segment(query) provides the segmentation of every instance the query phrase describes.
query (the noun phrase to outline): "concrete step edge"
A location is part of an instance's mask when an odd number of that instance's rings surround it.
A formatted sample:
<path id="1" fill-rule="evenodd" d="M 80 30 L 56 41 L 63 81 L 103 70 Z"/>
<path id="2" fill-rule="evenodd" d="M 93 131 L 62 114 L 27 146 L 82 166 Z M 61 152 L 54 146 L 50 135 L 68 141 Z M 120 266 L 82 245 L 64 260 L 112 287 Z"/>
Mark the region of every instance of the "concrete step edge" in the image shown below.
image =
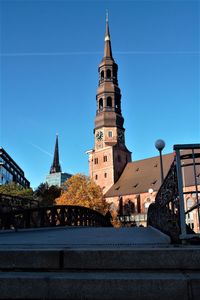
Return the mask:
<path id="1" fill-rule="evenodd" d="M 86 269 L 105 270 L 111 269 L 112 270 L 128 269 L 132 270 L 147 269 L 151 270 L 154 269 L 186 269 L 200 269 L 200 249 L 191 248 L 183 249 L 176 248 L 170 249 L 151 249 L 112 250 L 77 250 L 79 249 L 64 250 L 0 250 L 0 270 L 6 269 L 9 270 L 17 269 L 50 270 L 59 270 L 78 269 L 82 270 Z"/>
<path id="2" fill-rule="evenodd" d="M 191 295 L 193 300 L 199 299 L 200 289 L 200 272 L 189 272 L 185 273 L 177 272 L 94 272 L 69 272 L 65 273 L 61 272 L 38 272 L 34 273 L 28 272 L 4 272 L 0 274 L 0 299 L 87 299 L 97 300 L 102 299 L 114 299 L 118 300 L 125 299 L 156 299 L 171 300 L 176 299 L 188 300 Z"/>

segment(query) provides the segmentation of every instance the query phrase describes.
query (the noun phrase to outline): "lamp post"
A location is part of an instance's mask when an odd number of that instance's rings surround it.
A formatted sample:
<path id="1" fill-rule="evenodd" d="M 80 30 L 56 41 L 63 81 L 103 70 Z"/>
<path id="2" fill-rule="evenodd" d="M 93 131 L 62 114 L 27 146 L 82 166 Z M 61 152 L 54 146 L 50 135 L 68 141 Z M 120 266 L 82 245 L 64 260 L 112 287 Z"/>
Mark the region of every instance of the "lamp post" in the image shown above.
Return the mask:
<path id="1" fill-rule="evenodd" d="M 165 146 L 165 142 L 161 139 L 159 139 L 155 142 L 155 146 L 159 152 L 160 156 L 160 162 L 161 178 L 161 184 L 163 183 L 164 179 L 163 167 L 162 156 L 162 150 L 163 150 Z"/>

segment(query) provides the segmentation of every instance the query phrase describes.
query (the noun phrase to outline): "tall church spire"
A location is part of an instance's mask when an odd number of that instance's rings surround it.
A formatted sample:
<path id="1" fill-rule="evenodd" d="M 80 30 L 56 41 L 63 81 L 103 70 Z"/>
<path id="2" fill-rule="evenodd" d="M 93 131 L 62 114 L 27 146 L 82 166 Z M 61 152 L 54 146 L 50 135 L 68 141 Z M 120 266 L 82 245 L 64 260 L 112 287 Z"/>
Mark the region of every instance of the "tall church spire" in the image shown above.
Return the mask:
<path id="1" fill-rule="evenodd" d="M 61 167 L 59 161 L 59 156 L 58 141 L 58 134 L 56 134 L 56 140 L 54 154 L 53 163 L 50 170 L 50 174 L 55 173 L 61 172 Z"/>
<path id="2" fill-rule="evenodd" d="M 120 128 L 123 132 L 124 130 L 123 126 L 124 120 L 121 111 L 121 93 L 120 89 L 118 85 L 118 67 L 114 60 L 112 56 L 111 44 L 110 37 L 108 20 L 108 16 L 106 16 L 106 31 L 105 38 L 104 55 L 102 59 L 98 69 L 99 75 L 99 81 L 96 98 L 97 104 L 97 112 L 95 120 L 95 128 L 97 129 L 103 126 L 106 127 L 112 126 L 116 128 Z M 117 142 L 117 134 L 115 134 L 115 142 Z"/>
<path id="3" fill-rule="evenodd" d="M 106 28 L 105 39 L 104 54 L 104 58 L 109 58 L 113 59 L 112 54 L 111 44 L 110 37 L 109 27 L 108 16 L 108 11 L 106 14 Z"/>
<path id="4" fill-rule="evenodd" d="M 113 59 L 112 54 L 110 36 L 109 30 L 108 17 L 106 17 L 106 27 L 104 51 L 104 55 L 98 67 L 99 79 L 96 97 L 96 110 L 94 134 L 95 144 L 93 150 L 88 152 L 89 156 L 89 161 L 90 177 L 94 179 L 97 184 L 102 187 L 104 193 L 117 181 L 127 163 L 131 161 L 131 152 L 126 148 L 125 141 L 125 136 L 124 119 L 121 110 L 121 92 L 118 83 L 118 66 Z"/>

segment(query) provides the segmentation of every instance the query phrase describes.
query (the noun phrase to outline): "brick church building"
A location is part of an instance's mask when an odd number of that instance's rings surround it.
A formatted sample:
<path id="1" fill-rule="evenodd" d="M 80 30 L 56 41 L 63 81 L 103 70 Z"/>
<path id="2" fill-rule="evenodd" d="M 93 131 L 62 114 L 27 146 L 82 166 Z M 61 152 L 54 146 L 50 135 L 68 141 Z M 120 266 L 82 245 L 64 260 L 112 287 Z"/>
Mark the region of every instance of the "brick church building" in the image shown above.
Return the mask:
<path id="1" fill-rule="evenodd" d="M 104 195 L 106 199 L 111 205 L 111 210 L 118 210 L 121 204 L 125 215 L 131 215 L 132 220 L 138 225 L 146 225 L 147 211 L 150 203 L 154 202 L 156 194 L 159 189 L 161 184 L 160 167 L 160 157 L 158 156 L 137 161 L 132 162 L 131 153 L 126 147 L 124 121 L 121 108 L 121 92 L 118 83 L 118 66 L 115 61 L 112 54 L 111 41 L 110 37 L 108 19 L 106 21 L 106 27 L 104 51 L 104 55 L 98 67 L 99 79 L 96 97 L 96 112 L 94 134 L 94 149 L 87 151 L 89 158 L 89 172 L 90 176 L 103 190 Z M 174 153 L 163 155 L 163 167 L 165 177 L 174 159 Z M 192 202 L 192 194 L 188 195 L 188 199 Z M 185 183 L 187 187 L 192 185 L 189 181 Z M 193 216 L 188 222 L 193 224 Z"/>

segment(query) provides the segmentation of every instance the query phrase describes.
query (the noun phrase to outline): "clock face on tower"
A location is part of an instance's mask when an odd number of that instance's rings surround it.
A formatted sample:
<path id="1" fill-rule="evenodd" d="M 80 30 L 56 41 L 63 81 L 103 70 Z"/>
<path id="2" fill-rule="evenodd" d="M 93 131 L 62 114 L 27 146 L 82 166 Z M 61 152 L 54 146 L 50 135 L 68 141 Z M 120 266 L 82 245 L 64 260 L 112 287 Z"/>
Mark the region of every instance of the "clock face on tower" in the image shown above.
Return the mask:
<path id="1" fill-rule="evenodd" d="M 102 141 L 103 137 L 103 132 L 101 131 L 97 131 L 96 136 L 96 140 L 98 141 Z"/>

